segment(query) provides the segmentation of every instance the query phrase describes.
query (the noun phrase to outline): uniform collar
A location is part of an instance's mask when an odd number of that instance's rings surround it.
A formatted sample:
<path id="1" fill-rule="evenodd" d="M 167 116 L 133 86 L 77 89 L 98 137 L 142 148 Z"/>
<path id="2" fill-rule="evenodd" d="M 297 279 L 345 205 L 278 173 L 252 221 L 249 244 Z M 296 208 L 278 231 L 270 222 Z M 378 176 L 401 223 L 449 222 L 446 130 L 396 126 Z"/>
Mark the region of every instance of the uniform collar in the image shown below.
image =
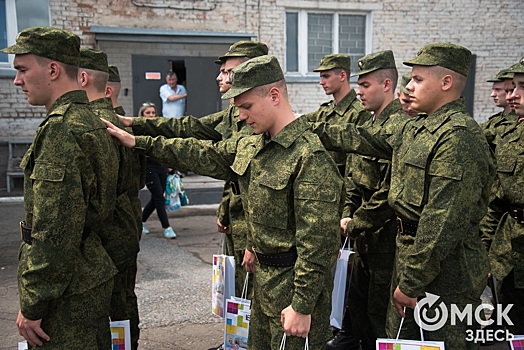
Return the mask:
<path id="1" fill-rule="evenodd" d="M 345 95 L 333 108 L 336 113 L 341 116 L 344 115 L 351 106 L 355 101 L 357 98 L 356 92 L 352 89 L 351 89 L 348 94 Z M 334 100 L 333 103 L 334 105 Z"/>
<path id="2" fill-rule="evenodd" d="M 424 118 L 421 124 L 431 132 L 433 133 L 435 131 L 448 119 L 449 115 L 453 114 L 458 112 L 467 114 L 465 100 L 462 96 L 461 98 L 443 105 L 432 114 L 431 115 L 421 114 Z"/>
<path id="3" fill-rule="evenodd" d="M 377 125 L 382 125 L 388 120 L 390 115 L 397 113 L 402 110 L 402 106 L 400 103 L 399 98 L 395 99 L 386 106 L 377 119 L 374 123 Z"/>
<path id="4" fill-rule="evenodd" d="M 275 142 L 284 147 L 285 148 L 289 148 L 306 130 L 310 128 L 309 124 L 305 118 L 299 117 L 294 120 L 283 128 L 270 142 Z"/>
<path id="5" fill-rule="evenodd" d="M 112 102 L 110 98 L 104 97 L 89 102 L 90 107 L 94 110 L 99 110 L 97 109 L 104 110 L 109 110 L 113 111 Z"/>
<path id="6" fill-rule="evenodd" d="M 88 104 L 89 102 L 86 92 L 82 90 L 74 90 L 66 93 L 59 97 L 51 106 L 47 113 L 46 118 L 41 122 L 40 126 L 44 125 L 47 121 L 48 118 L 54 115 L 64 115 L 68 108 L 71 103 L 80 104 Z"/>

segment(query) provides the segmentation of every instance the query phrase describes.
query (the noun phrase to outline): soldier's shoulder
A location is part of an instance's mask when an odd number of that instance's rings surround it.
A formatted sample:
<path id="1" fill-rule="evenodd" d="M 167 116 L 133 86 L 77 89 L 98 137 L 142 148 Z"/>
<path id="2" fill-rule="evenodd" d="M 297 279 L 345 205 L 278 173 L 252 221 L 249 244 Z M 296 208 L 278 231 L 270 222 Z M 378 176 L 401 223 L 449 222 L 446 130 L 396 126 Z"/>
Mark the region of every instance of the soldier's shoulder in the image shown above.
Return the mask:
<path id="1" fill-rule="evenodd" d="M 316 134 L 309 130 L 307 130 L 302 134 L 302 138 L 304 141 L 304 146 L 307 148 L 308 152 L 314 153 L 317 152 L 325 152 L 325 148 L 319 138 Z"/>

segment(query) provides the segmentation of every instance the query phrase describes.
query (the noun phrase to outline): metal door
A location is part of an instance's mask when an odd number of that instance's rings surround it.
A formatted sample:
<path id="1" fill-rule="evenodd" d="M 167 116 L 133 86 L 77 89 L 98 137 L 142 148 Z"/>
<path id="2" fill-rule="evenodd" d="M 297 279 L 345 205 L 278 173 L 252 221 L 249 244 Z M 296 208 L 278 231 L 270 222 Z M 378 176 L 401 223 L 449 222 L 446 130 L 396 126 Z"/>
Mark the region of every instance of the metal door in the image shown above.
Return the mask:
<path id="1" fill-rule="evenodd" d="M 162 104 L 159 94 L 159 87 L 166 83 L 165 74 L 170 70 L 174 70 L 179 78 L 179 84 L 186 80 L 186 89 L 188 94 L 186 102 L 186 115 L 192 115 L 196 117 L 201 117 L 221 110 L 221 103 L 220 94 L 216 80 L 219 70 L 219 66 L 214 63 L 215 57 L 191 57 L 161 56 L 132 55 L 133 87 L 133 115 L 137 115 L 142 103 L 149 101 L 154 102 L 157 107 L 158 114 L 161 114 L 162 108 Z"/>

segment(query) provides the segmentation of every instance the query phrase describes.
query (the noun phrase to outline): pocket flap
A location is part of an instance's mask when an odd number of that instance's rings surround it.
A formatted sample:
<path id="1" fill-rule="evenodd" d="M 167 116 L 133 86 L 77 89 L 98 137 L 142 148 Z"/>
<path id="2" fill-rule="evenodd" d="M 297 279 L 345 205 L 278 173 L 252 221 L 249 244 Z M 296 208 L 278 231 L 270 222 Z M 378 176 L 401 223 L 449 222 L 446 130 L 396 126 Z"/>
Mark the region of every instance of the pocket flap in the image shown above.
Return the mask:
<path id="1" fill-rule="evenodd" d="M 498 172 L 509 173 L 513 173 L 515 169 L 517 161 L 515 158 L 507 157 L 499 157 L 497 160 L 497 170 Z"/>
<path id="2" fill-rule="evenodd" d="M 324 184 L 320 187 L 318 183 L 308 182 L 298 182 L 295 186 L 295 198 L 299 199 L 320 201 L 327 202 L 334 202 L 336 199 L 336 195 L 337 191 L 332 184 Z M 327 185 L 331 188 L 326 188 Z"/>
<path id="3" fill-rule="evenodd" d="M 66 165 L 37 162 L 36 162 L 32 173 L 30 177 L 31 179 L 36 180 L 48 181 L 57 182 L 63 181 L 65 175 Z"/>

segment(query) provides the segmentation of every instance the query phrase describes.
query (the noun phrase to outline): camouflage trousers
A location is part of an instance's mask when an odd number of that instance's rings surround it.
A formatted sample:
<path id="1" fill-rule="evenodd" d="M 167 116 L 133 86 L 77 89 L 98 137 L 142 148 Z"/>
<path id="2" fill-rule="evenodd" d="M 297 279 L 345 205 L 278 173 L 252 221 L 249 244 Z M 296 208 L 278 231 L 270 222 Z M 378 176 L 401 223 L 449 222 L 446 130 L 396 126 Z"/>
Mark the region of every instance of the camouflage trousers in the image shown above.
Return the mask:
<path id="1" fill-rule="evenodd" d="M 248 340 L 248 350 L 279 350 L 281 341 L 284 334 L 280 319 L 281 311 L 292 304 L 294 284 L 294 272 L 293 267 L 273 267 L 259 264 L 255 261 L 254 286 L 254 294 L 251 305 L 252 305 Z M 326 344 L 332 337 L 329 317 L 331 312 L 331 294 L 333 286 L 329 272 L 325 279 L 324 287 L 315 303 L 311 316 L 311 325 L 308 340 L 309 350 L 323 350 Z M 285 350 L 303 350 L 305 339 L 298 337 L 287 337 Z"/>
<path id="2" fill-rule="evenodd" d="M 39 347 L 28 345 L 28 349 L 44 349 L 62 350 L 81 349 L 86 350 L 111 349 L 111 338 L 108 315 L 109 315 L 111 292 L 113 285 L 112 279 L 84 293 L 52 301 L 49 307 L 49 312 L 42 320 L 41 327 L 46 334 L 50 337 L 50 341 L 42 343 L 44 345 Z"/>
<path id="3" fill-rule="evenodd" d="M 362 255 L 357 252 L 355 256 L 348 300 L 348 305 L 354 336 L 364 344 L 374 347 L 376 338 L 386 338 L 386 315 L 389 302 L 392 267 L 394 262 L 395 254 L 364 254 Z"/>
<path id="4" fill-rule="evenodd" d="M 140 334 L 139 323 L 139 318 L 137 300 L 135 292 L 135 285 L 137 270 L 137 266 L 136 259 L 130 259 L 127 263 L 121 264 L 117 266 L 118 272 L 114 277 L 114 284 L 111 297 L 111 311 L 110 316 L 112 321 L 128 320 L 130 321 L 131 345 L 133 350 L 138 349 L 138 342 Z"/>

